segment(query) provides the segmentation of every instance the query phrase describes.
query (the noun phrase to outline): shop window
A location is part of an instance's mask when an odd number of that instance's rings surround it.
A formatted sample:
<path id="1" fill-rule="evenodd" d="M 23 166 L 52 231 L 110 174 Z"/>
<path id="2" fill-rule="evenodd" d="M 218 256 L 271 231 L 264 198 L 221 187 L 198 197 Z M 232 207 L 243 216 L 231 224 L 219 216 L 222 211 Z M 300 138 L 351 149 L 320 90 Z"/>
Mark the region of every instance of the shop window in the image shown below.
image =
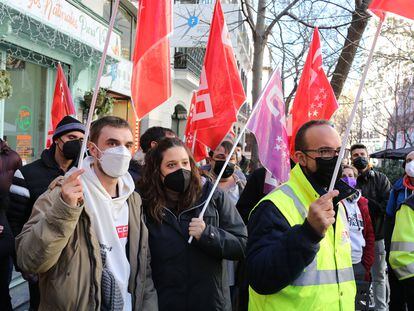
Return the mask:
<path id="1" fill-rule="evenodd" d="M 88 8 L 96 14 L 108 21 L 109 23 L 111 6 L 111 1 L 109 0 L 78 0 L 78 2 L 79 2 Z"/>
<path id="2" fill-rule="evenodd" d="M 121 7 L 119 7 L 117 15 L 116 22 L 115 26 L 117 30 L 121 31 L 121 56 L 124 58 L 129 60 L 131 58 L 132 30 L 132 18 L 130 14 L 124 9 Z"/>
<path id="3" fill-rule="evenodd" d="M 186 123 L 187 115 L 187 111 L 185 107 L 181 104 L 177 104 L 174 109 L 174 112 L 172 116 L 172 125 L 171 129 L 176 133 L 178 137 L 183 137 L 185 132 Z"/>
<path id="4" fill-rule="evenodd" d="M 7 69 L 10 73 L 13 90 L 13 95 L 9 98 L 5 100 L 4 123 L 4 136 L 10 146 L 18 152 L 24 162 L 28 163 L 39 157 L 45 146 L 45 131 L 46 127 L 45 123 L 46 99 L 47 68 L 28 62 L 10 57 L 7 60 Z"/>

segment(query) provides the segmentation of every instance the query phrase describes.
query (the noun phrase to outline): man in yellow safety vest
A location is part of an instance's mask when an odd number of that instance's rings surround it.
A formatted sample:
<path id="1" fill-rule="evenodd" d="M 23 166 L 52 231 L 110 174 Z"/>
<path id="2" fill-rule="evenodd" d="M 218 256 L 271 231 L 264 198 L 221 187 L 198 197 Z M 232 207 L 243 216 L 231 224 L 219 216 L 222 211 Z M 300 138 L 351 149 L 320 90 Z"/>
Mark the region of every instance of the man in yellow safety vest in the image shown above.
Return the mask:
<path id="1" fill-rule="evenodd" d="M 345 211 L 340 201 L 353 194 L 355 190 L 338 179 L 334 191 L 327 192 L 342 141 L 330 122 L 323 120 L 314 120 L 303 125 L 299 130 L 295 139 L 295 156 L 298 162 L 291 171 L 290 180 L 261 200 L 251 213 L 248 226 L 249 232 L 247 263 L 248 277 L 250 286 L 249 295 L 249 310 L 264 310 L 268 311 L 285 310 L 354 310 L 356 290 L 353 273 L 350 242 Z M 341 177 L 341 172 L 337 175 Z"/>
<path id="2" fill-rule="evenodd" d="M 397 277 L 403 289 L 403 293 L 408 310 L 414 310 L 414 195 L 412 195 L 403 202 L 396 214 L 395 224 L 392 236 L 390 251 L 389 261 L 394 273 Z"/>

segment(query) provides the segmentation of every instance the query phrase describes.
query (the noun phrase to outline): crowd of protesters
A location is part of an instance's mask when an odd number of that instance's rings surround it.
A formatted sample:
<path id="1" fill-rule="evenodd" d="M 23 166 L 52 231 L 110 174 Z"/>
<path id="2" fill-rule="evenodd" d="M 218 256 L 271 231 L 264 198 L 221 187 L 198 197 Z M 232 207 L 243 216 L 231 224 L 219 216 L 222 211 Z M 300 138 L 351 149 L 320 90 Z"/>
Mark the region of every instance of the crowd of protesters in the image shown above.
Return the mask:
<path id="1" fill-rule="evenodd" d="M 266 169 L 262 167 L 253 171 L 241 145 L 234 147 L 231 139 L 226 139 L 214 150 L 210 150 L 208 163 L 196 163 L 191 152 L 172 130 L 160 127 L 149 128 L 140 138 L 140 150 L 133 155 L 134 141 L 128 122 L 117 117 L 104 117 L 94 121 L 91 127 L 87 153 L 80 168 L 77 164 L 85 131 L 84 124 L 67 115 L 56 127 L 51 147 L 43 151 L 40 159 L 23 166 L 18 154 L 0 140 L 0 310 L 12 310 L 9 287 L 13 266 L 28 281 L 30 292 L 30 310 L 319 310 L 348 310 L 373 308 L 377 310 L 414 310 L 414 273 L 409 273 L 414 263 L 404 251 L 414 240 L 404 240 L 414 227 L 407 223 L 414 205 L 414 152 L 408 154 L 404 162 L 405 174 L 392 186 L 386 176 L 372 168 L 366 146 L 359 144 L 353 145 L 342 166 L 333 191 L 327 191 L 338 158 L 341 139 L 330 122 L 322 120 L 310 121 L 302 126 L 296 136 L 290 179 L 269 193 L 265 188 Z M 199 216 L 217 180 L 218 186 L 213 192 L 202 220 Z"/>

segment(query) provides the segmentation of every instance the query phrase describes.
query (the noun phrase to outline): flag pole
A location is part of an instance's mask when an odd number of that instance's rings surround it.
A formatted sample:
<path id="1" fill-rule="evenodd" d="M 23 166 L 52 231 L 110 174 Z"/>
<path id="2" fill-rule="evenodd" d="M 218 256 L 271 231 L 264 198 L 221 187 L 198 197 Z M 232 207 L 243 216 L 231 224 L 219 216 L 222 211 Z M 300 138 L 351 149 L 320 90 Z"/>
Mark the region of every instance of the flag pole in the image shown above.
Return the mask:
<path id="1" fill-rule="evenodd" d="M 345 153 L 346 147 L 350 133 L 351 128 L 355 117 L 360 98 L 362 93 L 369 68 L 372 61 L 373 55 L 381 30 L 385 17 L 384 15 L 384 19 L 380 19 L 370 51 L 364 70 L 362 77 L 356 97 L 354 103 L 352 111 L 349 119 L 344 137 L 342 139 L 342 143 L 341 147 L 336 164 L 330 184 L 328 191 L 333 191 L 337 177 L 341 163 Z"/>
<path id="2" fill-rule="evenodd" d="M 85 133 L 84 138 L 82 144 L 81 151 L 79 155 L 78 168 L 82 167 L 84 157 L 83 155 L 85 154 L 91 126 L 93 116 L 98 94 L 99 93 L 100 81 L 102 76 L 105 63 L 111 35 L 113 30 L 115 21 L 117 14 L 118 9 L 120 0 L 116 0 L 113 8 L 109 26 L 107 33 L 104 47 L 96 81 L 93 95 L 89 110 L 87 121 L 85 128 Z"/>
<path id="3" fill-rule="evenodd" d="M 242 129 L 236 140 L 234 141 L 233 146 L 229 153 L 221 170 L 217 177 L 212 189 L 211 190 L 198 217 L 199 219 L 203 219 L 204 214 L 218 185 L 227 165 L 228 165 L 230 159 L 242 137 L 246 131 L 248 124 L 254 113 L 259 105 L 258 104 L 262 99 L 264 95 L 264 90 L 266 90 L 269 84 L 272 80 L 274 75 L 276 74 L 277 70 L 274 70 L 272 74 L 269 78 L 259 97 L 256 101 L 251 113 Z M 193 236 L 190 236 L 188 242 L 190 245 L 193 239 Z"/>

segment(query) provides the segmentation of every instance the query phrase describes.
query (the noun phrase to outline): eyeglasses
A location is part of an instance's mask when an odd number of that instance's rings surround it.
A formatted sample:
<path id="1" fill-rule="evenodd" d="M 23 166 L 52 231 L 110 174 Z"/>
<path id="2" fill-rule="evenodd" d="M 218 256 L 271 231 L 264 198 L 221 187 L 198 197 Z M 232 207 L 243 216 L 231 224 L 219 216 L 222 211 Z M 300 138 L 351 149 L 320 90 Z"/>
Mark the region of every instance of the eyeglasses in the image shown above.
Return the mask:
<path id="1" fill-rule="evenodd" d="M 325 160 L 330 160 L 339 155 L 340 151 L 341 148 L 334 149 L 330 148 L 318 148 L 320 149 L 315 149 L 303 150 L 301 151 L 311 158 L 314 159 L 316 159 L 308 155 L 309 152 L 313 152 L 318 154 L 317 158 L 318 157 L 319 157 Z M 342 158 L 347 158 L 349 155 L 349 149 L 345 149 L 344 157 Z"/>

